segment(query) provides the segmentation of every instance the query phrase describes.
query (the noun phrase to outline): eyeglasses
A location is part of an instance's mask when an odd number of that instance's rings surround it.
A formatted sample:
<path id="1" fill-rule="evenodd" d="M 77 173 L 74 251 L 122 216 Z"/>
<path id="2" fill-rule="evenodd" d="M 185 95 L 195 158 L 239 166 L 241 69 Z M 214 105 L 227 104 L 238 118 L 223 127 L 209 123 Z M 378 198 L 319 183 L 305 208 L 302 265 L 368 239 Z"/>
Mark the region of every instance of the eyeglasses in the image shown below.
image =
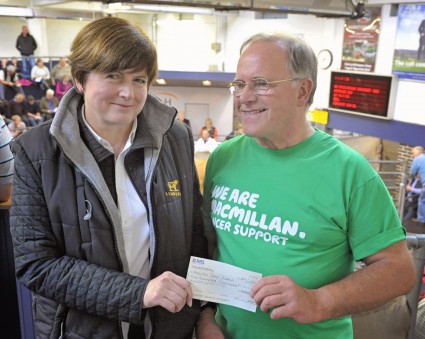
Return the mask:
<path id="1" fill-rule="evenodd" d="M 271 84 L 291 81 L 295 80 L 299 80 L 301 78 L 295 78 L 273 81 L 269 81 L 263 78 L 255 78 L 251 80 L 251 84 L 247 87 L 256 94 L 261 95 L 265 94 L 268 90 Z M 230 83 L 228 87 L 230 91 L 234 96 L 239 97 L 247 84 L 243 81 L 238 80 Z"/>

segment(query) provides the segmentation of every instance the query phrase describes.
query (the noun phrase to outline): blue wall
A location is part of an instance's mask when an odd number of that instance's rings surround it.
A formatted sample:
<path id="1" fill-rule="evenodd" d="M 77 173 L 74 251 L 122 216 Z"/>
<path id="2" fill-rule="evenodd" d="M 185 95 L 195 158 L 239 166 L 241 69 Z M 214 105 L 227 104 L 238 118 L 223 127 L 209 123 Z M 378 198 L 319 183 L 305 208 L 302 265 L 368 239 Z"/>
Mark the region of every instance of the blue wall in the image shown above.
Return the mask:
<path id="1" fill-rule="evenodd" d="M 369 136 L 372 136 L 405 144 L 414 146 L 419 145 L 425 146 L 425 126 L 393 120 L 388 120 L 341 112 L 337 112 L 329 109 L 329 118 L 327 127 L 337 129 L 349 131 Z"/>

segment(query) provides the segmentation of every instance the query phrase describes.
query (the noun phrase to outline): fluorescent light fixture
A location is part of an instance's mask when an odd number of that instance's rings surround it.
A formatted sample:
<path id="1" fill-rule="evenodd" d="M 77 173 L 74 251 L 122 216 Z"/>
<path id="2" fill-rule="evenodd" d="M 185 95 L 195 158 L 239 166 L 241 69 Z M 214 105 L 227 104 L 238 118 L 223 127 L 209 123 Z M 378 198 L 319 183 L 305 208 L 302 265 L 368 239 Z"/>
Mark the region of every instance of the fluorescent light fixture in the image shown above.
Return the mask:
<path id="1" fill-rule="evenodd" d="M 6 16 L 25 17 L 32 17 L 34 16 L 33 12 L 31 8 L 17 7 L 2 7 L 4 6 L 0 7 L 0 16 Z"/>
<path id="2" fill-rule="evenodd" d="M 136 4 L 132 6 L 133 9 L 145 11 L 162 12 L 186 13 L 189 14 L 197 14 L 210 15 L 214 14 L 215 10 L 211 8 L 190 7 L 180 6 L 158 5 L 138 4 Z"/>
<path id="3" fill-rule="evenodd" d="M 114 3 L 109 3 L 108 5 L 109 9 L 116 10 L 127 10 L 131 9 L 131 6 L 129 5 L 123 5 L 123 3 L 121 2 L 118 2 Z"/>
<path id="4" fill-rule="evenodd" d="M 159 85 L 166 85 L 166 83 L 165 79 L 156 79 L 156 83 Z"/>
<path id="5" fill-rule="evenodd" d="M 202 85 L 205 86 L 211 86 L 211 81 L 207 80 L 203 80 L 205 81 L 202 81 Z"/>

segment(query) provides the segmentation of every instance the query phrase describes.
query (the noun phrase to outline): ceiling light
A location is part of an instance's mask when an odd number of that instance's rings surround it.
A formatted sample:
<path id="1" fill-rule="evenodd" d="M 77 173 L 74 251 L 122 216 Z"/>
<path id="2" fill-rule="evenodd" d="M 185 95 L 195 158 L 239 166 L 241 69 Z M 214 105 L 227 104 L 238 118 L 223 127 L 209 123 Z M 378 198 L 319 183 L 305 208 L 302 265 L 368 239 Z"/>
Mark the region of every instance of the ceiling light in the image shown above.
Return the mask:
<path id="1" fill-rule="evenodd" d="M 152 5 L 136 4 L 131 7 L 134 9 L 145 11 L 164 12 L 186 13 L 191 14 L 199 14 L 210 15 L 214 14 L 215 10 L 210 8 L 190 7 L 180 6 L 158 5 Z"/>
<path id="2" fill-rule="evenodd" d="M 202 85 L 205 86 L 211 86 L 211 81 L 207 80 L 203 80 L 205 81 L 202 81 Z"/>
<path id="3" fill-rule="evenodd" d="M 1 7 L 1 15 L 4 16 L 24 17 L 32 17 L 34 16 L 33 12 L 31 8 L 15 7 Z"/>
<path id="4" fill-rule="evenodd" d="M 108 5 L 109 9 L 114 10 L 127 10 L 131 9 L 131 6 L 127 5 L 123 5 L 123 3 L 122 2 L 119 2 L 115 3 L 109 3 Z"/>
<path id="5" fill-rule="evenodd" d="M 156 83 L 159 85 L 166 85 L 166 83 L 165 79 L 156 79 Z"/>

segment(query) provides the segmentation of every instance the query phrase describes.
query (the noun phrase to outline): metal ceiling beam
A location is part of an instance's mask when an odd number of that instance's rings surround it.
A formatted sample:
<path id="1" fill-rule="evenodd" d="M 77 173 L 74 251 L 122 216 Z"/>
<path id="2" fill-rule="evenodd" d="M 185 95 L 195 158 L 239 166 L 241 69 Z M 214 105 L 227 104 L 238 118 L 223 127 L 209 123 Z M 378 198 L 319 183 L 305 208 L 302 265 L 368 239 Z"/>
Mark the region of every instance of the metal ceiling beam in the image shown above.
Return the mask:
<path id="1" fill-rule="evenodd" d="M 283 13 L 306 14 L 311 14 L 320 17 L 342 17 L 359 18 L 364 16 L 364 1 L 360 0 L 355 3 L 351 0 L 334 0 L 320 1 L 316 0 L 292 1 L 254 0 L 227 0 L 222 1 L 188 0 L 135 0 L 126 2 L 130 4 L 134 4 L 174 6 L 197 7 L 213 8 L 216 11 L 237 11 L 242 10 L 246 11 L 267 12 Z M 123 2 L 118 0 L 106 0 L 105 3 L 112 3 Z"/>

